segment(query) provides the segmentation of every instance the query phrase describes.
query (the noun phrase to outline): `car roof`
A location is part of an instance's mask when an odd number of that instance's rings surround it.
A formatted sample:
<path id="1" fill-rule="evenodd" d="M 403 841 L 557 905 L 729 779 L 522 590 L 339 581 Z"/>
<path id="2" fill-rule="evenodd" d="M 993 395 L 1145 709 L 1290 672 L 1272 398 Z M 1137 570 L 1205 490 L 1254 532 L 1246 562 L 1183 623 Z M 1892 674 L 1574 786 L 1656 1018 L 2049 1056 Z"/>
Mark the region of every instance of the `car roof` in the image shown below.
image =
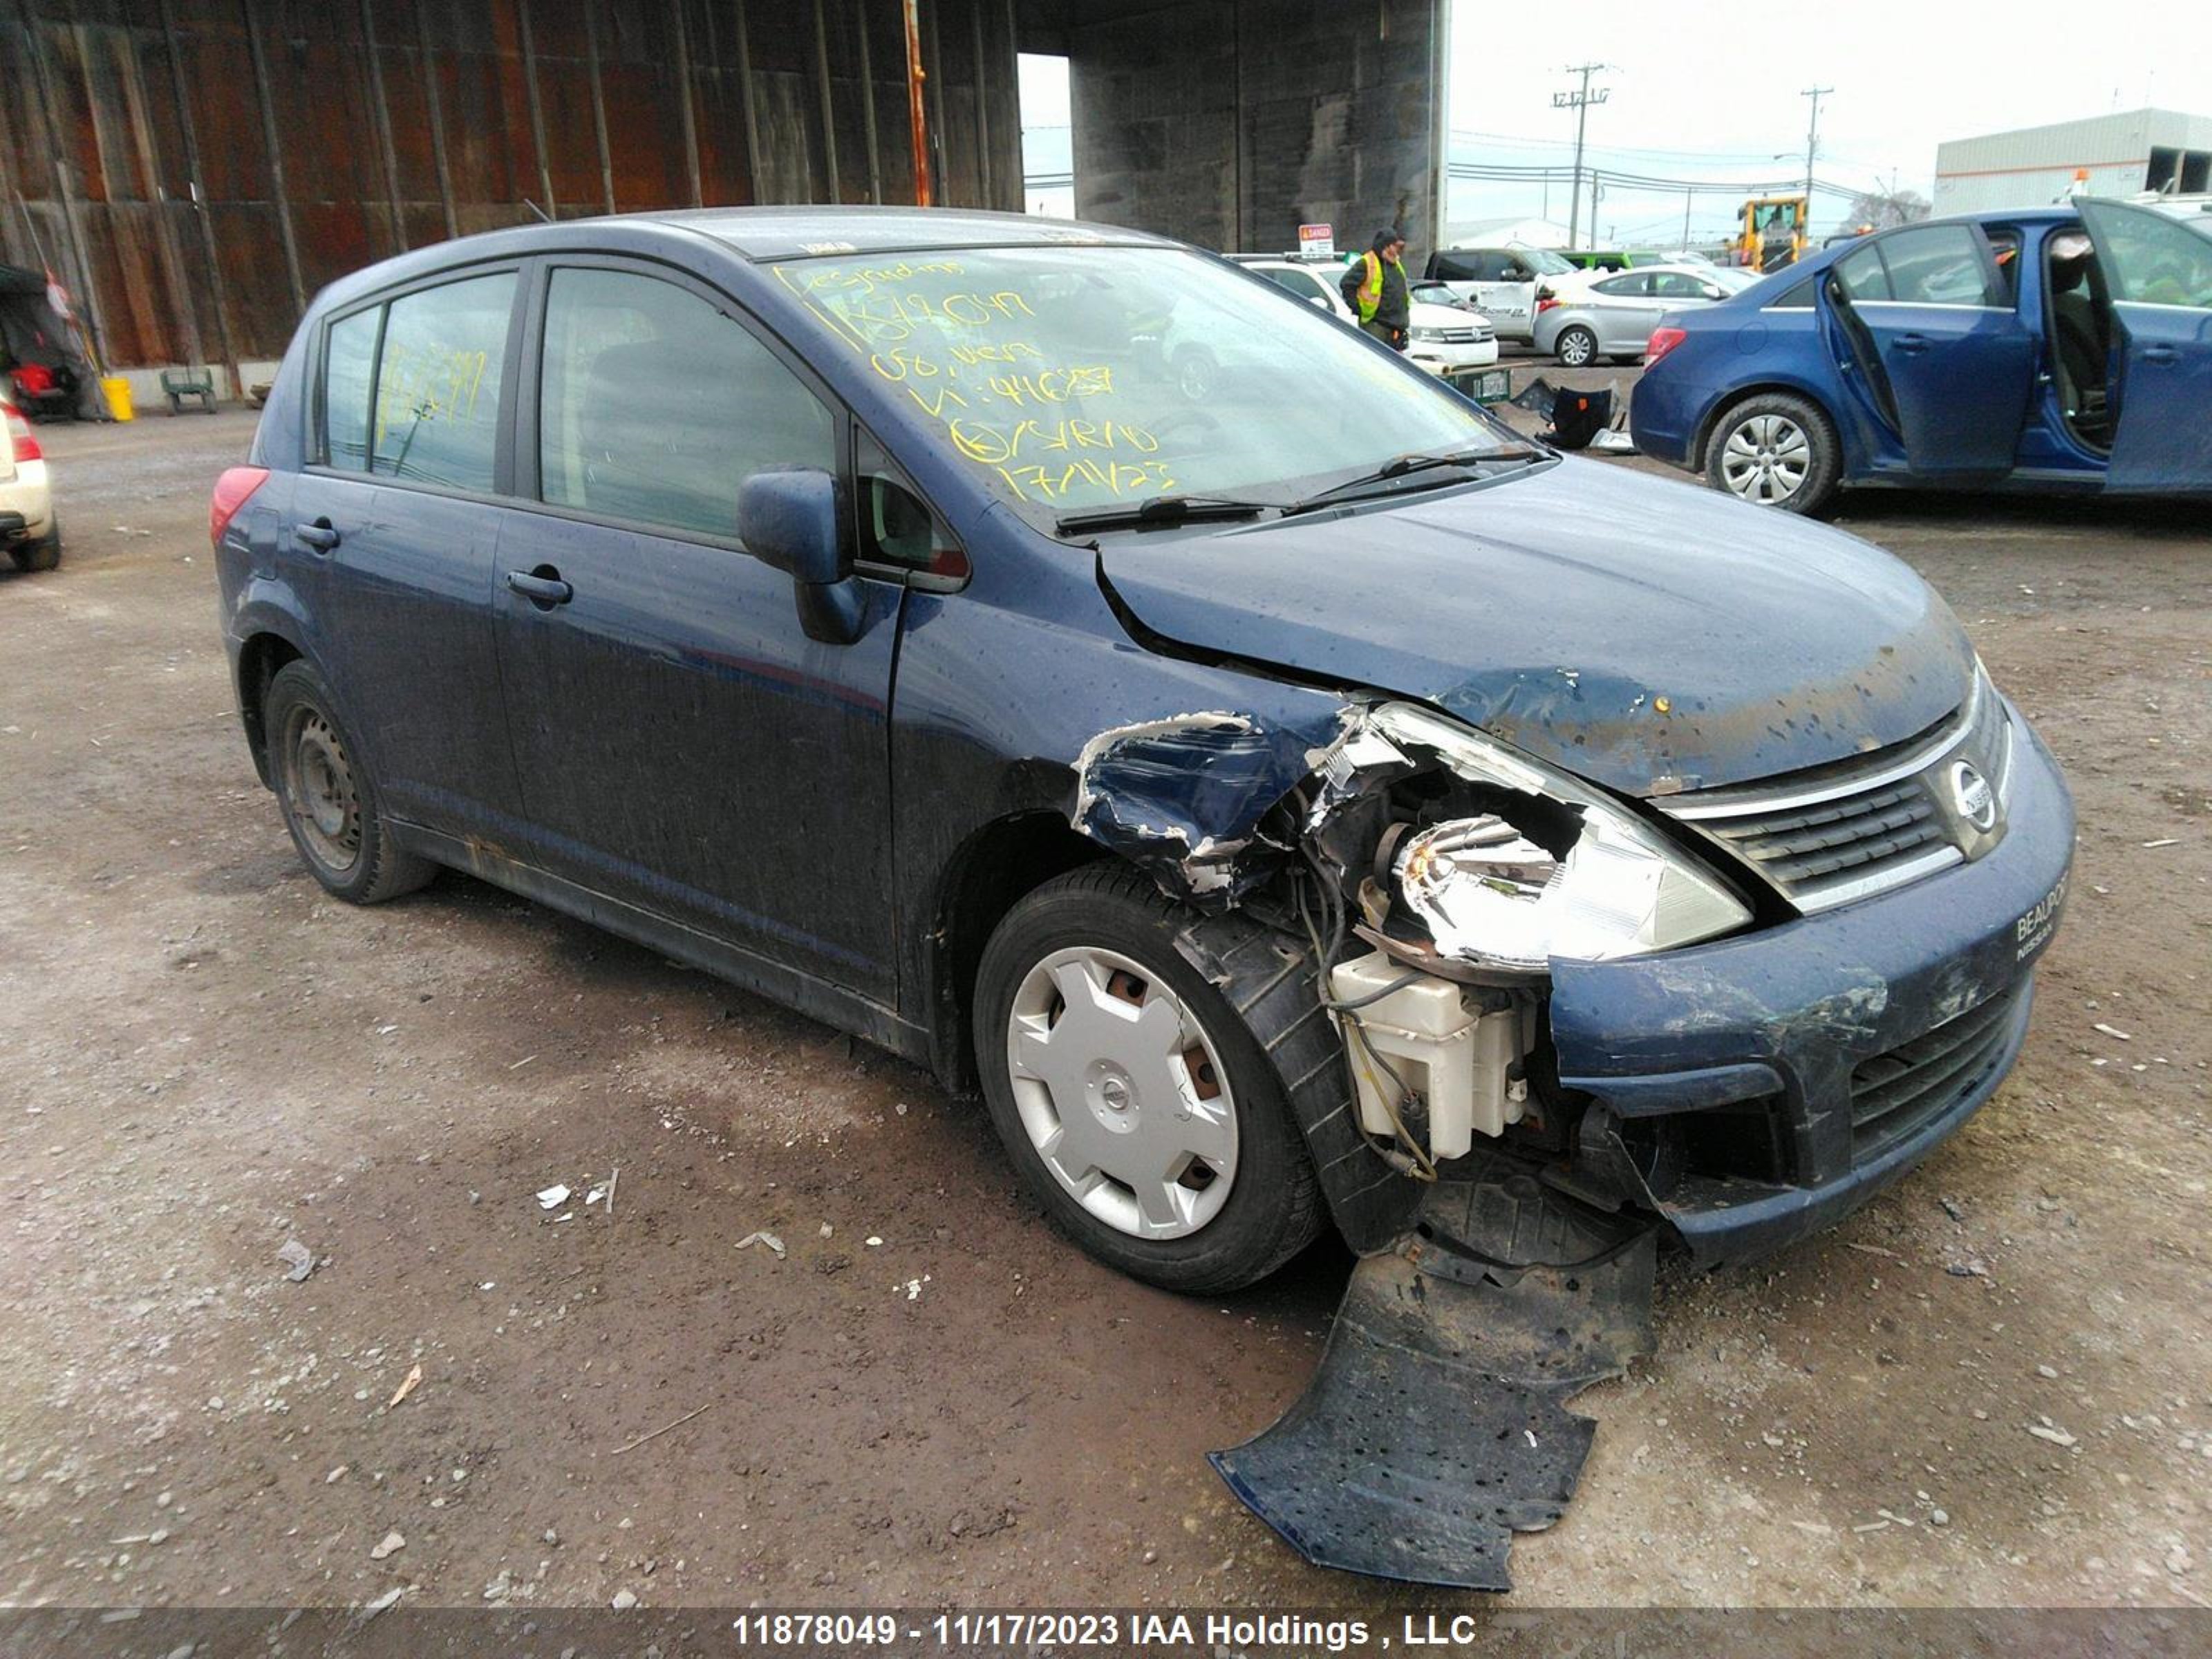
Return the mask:
<path id="1" fill-rule="evenodd" d="M 349 273 L 333 281 L 316 299 L 318 311 L 352 302 L 356 297 L 477 261 L 514 258 L 545 252 L 571 252 L 595 242 L 610 252 L 669 252 L 705 239 L 739 258 L 752 263 L 819 256 L 882 256 L 969 248 L 1133 246 L 1175 248 L 1182 246 L 1165 238 L 1116 227 L 1014 213 L 926 208 L 811 205 L 791 207 L 713 208 L 629 213 L 520 225 L 428 245 Z"/>

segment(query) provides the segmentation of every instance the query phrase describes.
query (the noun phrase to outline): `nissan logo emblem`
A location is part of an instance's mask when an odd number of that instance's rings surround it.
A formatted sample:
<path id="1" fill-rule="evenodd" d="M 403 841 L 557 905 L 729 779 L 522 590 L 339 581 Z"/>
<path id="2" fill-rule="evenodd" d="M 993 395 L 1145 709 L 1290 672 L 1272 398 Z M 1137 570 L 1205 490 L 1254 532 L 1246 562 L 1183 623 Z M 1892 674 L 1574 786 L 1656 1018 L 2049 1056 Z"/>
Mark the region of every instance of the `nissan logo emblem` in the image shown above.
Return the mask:
<path id="1" fill-rule="evenodd" d="M 1993 827 L 1996 818 L 1997 803 L 1993 789 L 1979 771 L 1967 762 L 1955 762 L 1949 771 L 1949 782 L 1954 804 L 1960 815 L 1978 830 L 1986 830 Z"/>

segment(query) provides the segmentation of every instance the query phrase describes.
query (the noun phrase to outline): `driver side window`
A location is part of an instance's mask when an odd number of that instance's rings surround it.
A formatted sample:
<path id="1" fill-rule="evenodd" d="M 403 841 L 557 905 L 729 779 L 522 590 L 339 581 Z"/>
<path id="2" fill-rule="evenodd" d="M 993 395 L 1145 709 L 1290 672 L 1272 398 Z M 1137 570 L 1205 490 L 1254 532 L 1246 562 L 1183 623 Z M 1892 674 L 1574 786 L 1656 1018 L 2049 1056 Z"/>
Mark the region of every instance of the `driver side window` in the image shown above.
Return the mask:
<path id="1" fill-rule="evenodd" d="M 2113 213 L 2094 227 L 2103 264 L 2109 276 L 2116 301 L 2212 309 L 2212 239 L 2178 222 L 2146 212 Z"/>
<path id="2" fill-rule="evenodd" d="M 740 486 L 758 471 L 790 466 L 836 469 L 836 444 L 830 411 L 763 343 L 697 293 L 659 278 L 624 270 L 570 267 L 553 271 L 546 305 L 539 417 L 540 493 L 543 501 L 641 526 L 735 539 Z"/>

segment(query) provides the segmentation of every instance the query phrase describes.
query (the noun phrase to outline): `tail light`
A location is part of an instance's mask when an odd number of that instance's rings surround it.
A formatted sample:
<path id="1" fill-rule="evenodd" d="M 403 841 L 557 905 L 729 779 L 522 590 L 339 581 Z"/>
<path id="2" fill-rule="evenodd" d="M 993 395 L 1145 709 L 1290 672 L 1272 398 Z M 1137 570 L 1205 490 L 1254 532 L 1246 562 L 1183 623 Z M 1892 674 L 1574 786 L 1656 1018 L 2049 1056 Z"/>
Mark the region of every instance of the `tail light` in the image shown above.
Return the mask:
<path id="1" fill-rule="evenodd" d="M 209 517 L 209 530 L 211 544 L 218 547 L 232 519 L 270 476 L 268 470 L 252 466 L 234 466 L 225 471 L 216 481 L 211 496 Z"/>
<path id="2" fill-rule="evenodd" d="M 6 407 L 6 422 L 12 441 L 13 459 L 19 464 L 43 459 L 43 451 L 26 418 L 12 407 Z"/>
<path id="3" fill-rule="evenodd" d="M 1662 326 L 1654 330 L 1648 340 L 1644 362 L 1646 368 L 1656 363 L 1686 339 L 1686 331 L 1680 327 Z"/>
<path id="4" fill-rule="evenodd" d="M 1555 293 L 1547 288 L 1538 289 L 1535 298 L 1534 312 L 1538 315 L 1563 303 Z"/>

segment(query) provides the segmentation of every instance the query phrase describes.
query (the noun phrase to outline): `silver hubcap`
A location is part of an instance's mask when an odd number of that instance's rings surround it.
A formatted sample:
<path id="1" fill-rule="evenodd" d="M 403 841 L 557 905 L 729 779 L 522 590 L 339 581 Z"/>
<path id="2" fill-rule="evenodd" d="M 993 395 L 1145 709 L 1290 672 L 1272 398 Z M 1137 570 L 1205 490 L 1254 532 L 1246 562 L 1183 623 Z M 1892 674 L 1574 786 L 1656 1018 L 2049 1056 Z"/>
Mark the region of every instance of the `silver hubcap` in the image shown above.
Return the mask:
<path id="1" fill-rule="evenodd" d="M 1188 1236 L 1212 1222 L 1227 1201 L 1237 1169 L 1237 1136 L 1235 1105 L 1219 1057 L 1197 1019 L 1165 984 L 1130 958 L 1102 949 L 1074 948 L 1052 952 L 1030 969 L 1017 993 L 1007 1026 L 1007 1055 L 1013 1096 L 1024 1128 L 1053 1177 L 1092 1215 L 1132 1237 L 1160 1240 Z"/>
<path id="2" fill-rule="evenodd" d="M 1722 454 L 1722 474 L 1728 489 L 1741 498 L 1764 505 L 1786 501 L 1802 484 L 1811 465 L 1812 453 L 1807 434 L 1794 422 L 1778 414 L 1757 415 L 1736 426 L 1728 435 Z"/>
<path id="3" fill-rule="evenodd" d="M 1593 353 L 1593 343 L 1588 335 L 1580 331 L 1572 331 L 1562 341 L 1559 350 L 1561 361 L 1570 365 L 1579 365 L 1588 361 Z"/>

